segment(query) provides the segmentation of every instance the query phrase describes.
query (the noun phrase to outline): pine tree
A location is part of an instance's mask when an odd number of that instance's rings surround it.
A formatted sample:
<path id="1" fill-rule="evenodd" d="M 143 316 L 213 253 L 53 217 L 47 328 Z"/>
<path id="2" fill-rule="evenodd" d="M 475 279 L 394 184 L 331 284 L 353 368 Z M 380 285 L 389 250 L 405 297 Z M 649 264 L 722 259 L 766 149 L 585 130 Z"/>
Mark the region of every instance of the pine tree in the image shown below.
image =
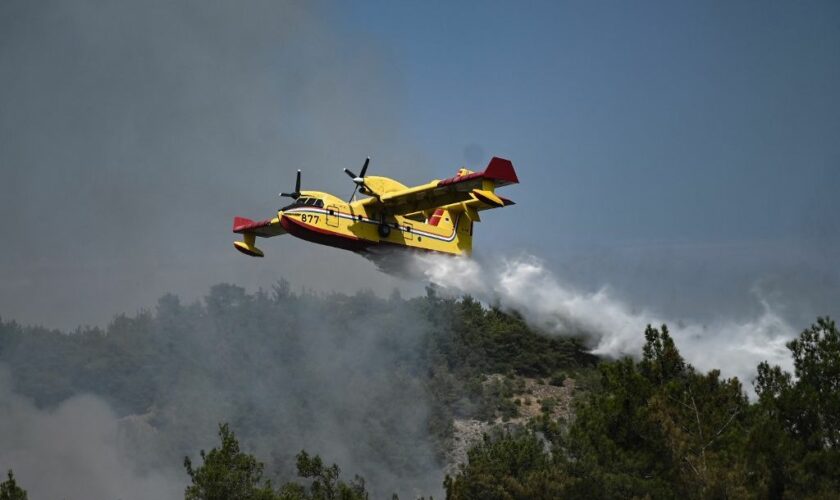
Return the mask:
<path id="1" fill-rule="evenodd" d="M 18 486 L 14 477 L 13 470 L 8 470 L 8 479 L 0 484 L 0 500 L 27 500 L 28 496 L 26 491 Z"/>
<path id="2" fill-rule="evenodd" d="M 221 448 L 214 448 L 209 452 L 201 451 L 202 465 L 194 469 L 188 456 L 184 458 L 184 465 L 193 483 L 185 489 L 185 500 L 270 500 L 276 498 L 269 481 L 262 481 L 263 464 L 249 454 L 240 451 L 239 444 L 234 434 L 226 423 L 220 424 L 218 434 L 221 441 Z"/>

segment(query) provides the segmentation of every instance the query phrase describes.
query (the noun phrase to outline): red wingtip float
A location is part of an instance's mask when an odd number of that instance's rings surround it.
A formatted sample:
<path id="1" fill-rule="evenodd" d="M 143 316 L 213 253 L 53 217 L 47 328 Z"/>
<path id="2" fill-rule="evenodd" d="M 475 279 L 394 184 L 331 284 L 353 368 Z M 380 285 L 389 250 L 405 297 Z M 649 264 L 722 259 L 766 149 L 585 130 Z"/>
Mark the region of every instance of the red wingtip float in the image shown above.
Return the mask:
<path id="1" fill-rule="evenodd" d="M 300 190 L 301 173 L 297 172 L 295 192 L 280 194 L 293 199 L 293 203 L 279 210 L 276 217 L 257 222 L 241 217 L 234 217 L 233 232 L 243 235 L 243 240 L 234 242 L 235 249 L 249 256 L 262 257 L 264 253 L 255 246 L 257 237 L 267 238 L 287 233 L 307 241 L 360 252 L 381 246 L 400 247 L 459 255 L 472 251 L 473 223 L 480 221 L 479 211 L 514 205 L 513 201 L 495 194 L 496 188 L 520 182 L 511 161 L 494 156 L 484 171 L 476 172 L 461 168 L 456 176 L 413 187 L 408 187 L 390 178 L 366 175 L 370 159 L 366 160 L 359 175 L 344 169 L 356 186 L 348 202 L 325 192 Z M 355 200 L 357 191 L 365 198 Z"/>

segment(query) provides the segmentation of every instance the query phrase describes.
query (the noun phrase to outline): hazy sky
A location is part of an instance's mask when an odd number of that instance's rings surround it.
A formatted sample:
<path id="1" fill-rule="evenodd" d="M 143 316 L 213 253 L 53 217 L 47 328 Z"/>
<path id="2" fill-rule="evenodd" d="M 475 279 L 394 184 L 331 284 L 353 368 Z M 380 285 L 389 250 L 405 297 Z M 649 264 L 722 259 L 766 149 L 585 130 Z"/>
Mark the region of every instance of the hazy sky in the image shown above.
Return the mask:
<path id="1" fill-rule="evenodd" d="M 840 164 L 840 5 L 836 2 L 348 2 L 7 2 L 0 3 L 0 210 L 4 228 L 0 253 L 0 317 L 59 327 L 105 323 L 116 312 L 134 312 L 170 290 L 192 300 L 223 280 L 255 288 L 285 277 L 295 286 L 350 292 L 365 287 L 386 295 L 395 285 L 409 292 L 420 287 L 383 275 L 359 256 L 286 238 L 264 241 L 265 259 L 247 259 L 232 249 L 231 219 L 235 215 L 267 217 L 283 203 L 276 193 L 291 188 L 296 168 L 303 169 L 303 187 L 349 195 L 353 186 L 340 170 L 357 168 L 367 154 L 372 157 L 371 173 L 396 176 L 408 184 L 451 176 L 459 166 L 482 167 L 493 154 L 513 160 L 522 183 L 503 192 L 519 204 L 486 215 L 477 230 L 476 245 L 483 256 L 532 254 L 546 261 L 555 274 L 585 289 L 607 285 L 634 304 L 670 312 L 669 317 L 749 314 L 762 298 L 773 301 L 798 321 L 816 314 L 840 313 L 840 215 L 837 208 Z"/>

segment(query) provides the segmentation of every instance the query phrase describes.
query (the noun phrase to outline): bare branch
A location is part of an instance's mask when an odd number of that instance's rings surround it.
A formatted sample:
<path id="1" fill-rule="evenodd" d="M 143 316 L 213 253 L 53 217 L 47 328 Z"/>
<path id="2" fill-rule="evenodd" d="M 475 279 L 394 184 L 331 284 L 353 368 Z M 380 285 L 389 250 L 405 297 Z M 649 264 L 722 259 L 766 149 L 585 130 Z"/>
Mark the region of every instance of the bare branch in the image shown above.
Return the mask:
<path id="1" fill-rule="evenodd" d="M 701 450 L 704 450 L 720 437 L 723 432 L 734 419 L 740 412 L 740 410 L 735 410 L 730 416 L 726 423 L 720 428 L 712 439 L 701 448 Z"/>

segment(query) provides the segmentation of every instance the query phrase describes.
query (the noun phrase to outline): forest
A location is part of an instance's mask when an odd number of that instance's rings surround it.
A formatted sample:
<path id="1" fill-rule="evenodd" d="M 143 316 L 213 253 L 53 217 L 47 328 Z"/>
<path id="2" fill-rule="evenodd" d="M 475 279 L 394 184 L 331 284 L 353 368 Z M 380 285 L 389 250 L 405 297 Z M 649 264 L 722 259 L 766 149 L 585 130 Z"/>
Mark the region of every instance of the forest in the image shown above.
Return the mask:
<path id="1" fill-rule="evenodd" d="M 469 297 L 449 297 L 430 287 L 425 296 L 405 299 L 396 292 L 386 299 L 364 290 L 353 295 L 294 292 L 282 281 L 271 289 L 249 293 L 236 285 L 215 285 L 202 300 L 186 304 L 174 295 L 163 296 L 153 310 L 118 316 L 105 328 L 80 328 L 67 333 L 0 320 L 0 365 L 7 373 L 8 389 L 39 411 L 51 411 L 78 395 L 92 395 L 104 401 L 117 420 L 122 442 L 139 472 L 163 468 L 180 478 L 179 489 L 187 499 L 323 499 L 398 498 L 502 499 L 555 498 L 833 498 L 840 489 L 840 337 L 835 322 L 821 317 L 788 344 L 795 373 L 764 363 L 757 366 L 754 382 L 723 378 L 717 369 L 703 374 L 685 362 L 666 325 L 649 326 L 641 332 L 646 344 L 640 358 L 600 359 L 590 354 L 585 338 L 549 336 L 529 326 L 521 315 L 482 304 Z M 569 412 L 554 413 L 555 401 L 545 398 L 528 414 L 522 394 L 533 394 L 530 387 L 560 387 L 574 380 Z M 470 444 L 465 463 L 450 463 L 457 422 L 485 422 L 483 437 Z M 30 487 L 2 449 L 0 466 L 10 470 L 0 488 L 0 499 L 25 498 Z"/>

